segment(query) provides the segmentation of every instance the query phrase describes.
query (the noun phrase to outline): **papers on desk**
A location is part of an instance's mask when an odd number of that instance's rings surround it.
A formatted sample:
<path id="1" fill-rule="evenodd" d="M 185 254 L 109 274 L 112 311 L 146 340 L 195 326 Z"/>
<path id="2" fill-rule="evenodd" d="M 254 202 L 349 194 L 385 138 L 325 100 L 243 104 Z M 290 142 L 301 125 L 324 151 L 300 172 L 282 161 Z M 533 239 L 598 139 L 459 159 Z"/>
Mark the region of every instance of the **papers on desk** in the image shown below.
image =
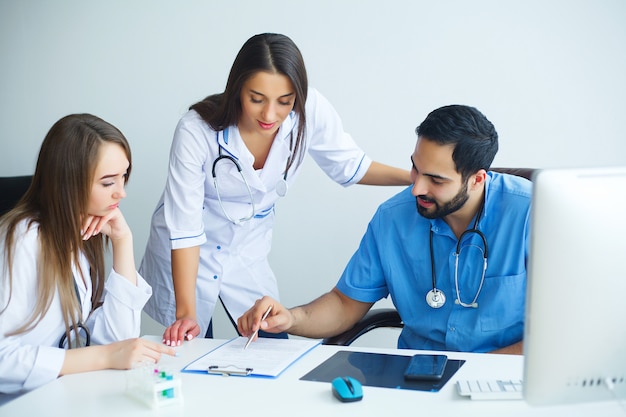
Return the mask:
<path id="1" fill-rule="evenodd" d="M 227 342 L 197 359 L 182 369 L 182 372 L 214 373 L 226 375 L 237 375 L 244 376 L 249 375 L 271 377 L 277 377 L 288 367 L 320 343 L 318 340 L 300 339 L 285 339 L 259 338 L 250 344 L 248 348 L 244 348 L 248 338 L 238 337 Z"/>

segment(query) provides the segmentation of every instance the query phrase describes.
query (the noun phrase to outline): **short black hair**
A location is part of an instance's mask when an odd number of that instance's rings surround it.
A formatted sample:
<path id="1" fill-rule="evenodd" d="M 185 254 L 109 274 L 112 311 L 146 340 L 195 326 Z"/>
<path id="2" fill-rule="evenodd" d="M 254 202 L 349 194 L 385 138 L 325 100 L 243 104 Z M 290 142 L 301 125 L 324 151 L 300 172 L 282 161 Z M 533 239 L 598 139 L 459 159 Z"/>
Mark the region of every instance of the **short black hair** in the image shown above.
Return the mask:
<path id="1" fill-rule="evenodd" d="M 442 145 L 454 145 L 452 157 L 457 171 L 461 174 L 464 180 L 481 169 L 489 169 L 498 150 L 498 135 L 494 126 L 480 111 L 473 107 L 464 105 L 448 105 L 432 111 L 416 129 L 417 137 L 435 142 Z"/>

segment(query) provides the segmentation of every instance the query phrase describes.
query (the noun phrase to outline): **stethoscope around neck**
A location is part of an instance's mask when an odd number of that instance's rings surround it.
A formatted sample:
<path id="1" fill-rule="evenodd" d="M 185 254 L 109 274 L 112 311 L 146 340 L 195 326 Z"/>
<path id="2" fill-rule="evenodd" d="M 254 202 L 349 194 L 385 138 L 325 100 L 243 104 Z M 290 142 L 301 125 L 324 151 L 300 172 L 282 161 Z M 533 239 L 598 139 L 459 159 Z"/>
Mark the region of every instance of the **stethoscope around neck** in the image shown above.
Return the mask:
<path id="1" fill-rule="evenodd" d="M 240 224 L 250 220 L 256 215 L 256 211 L 254 199 L 250 186 L 244 175 L 241 165 L 236 158 L 229 154 L 224 154 L 222 146 L 219 143 L 218 131 L 216 134 L 218 141 L 218 156 L 214 161 L 212 165 L 212 175 L 218 202 L 223 213 L 228 220 L 235 224 Z M 229 161 L 235 166 L 245 185 L 250 199 L 250 211 L 248 215 L 238 219 L 231 217 L 226 210 L 222 201 L 216 171 L 217 163 L 223 160 Z M 288 174 L 288 170 L 293 158 L 292 146 L 293 144 L 293 132 L 290 132 L 290 155 L 287 160 L 283 177 L 278 180 L 276 185 L 275 190 L 279 197 L 286 197 L 288 190 L 288 184 L 287 180 Z M 228 129 L 224 129 L 222 132 L 226 145 L 228 142 Z"/>
<path id="2" fill-rule="evenodd" d="M 455 304 L 460 305 L 466 308 L 478 308 L 477 300 L 481 292 L 484 282 L 487 267 L 488 251 L 488 246 L 486 237 L 478 228 L 478 222 L 482 214 L 484 206 L 484 201 L 472 228 L 464 231 L 458 239 L 454 253 L 455 259 L 455 269 L 454 276 L 456 295 Z M 475 246 L 482 252 L 483 258 L 483 263 L 482 274 L 479 286 L 472 301 L 468 303 L 462 301 L 459 286 L 459 279 L 458 274 L 460 253 L 462 249 L 461 244 L 463 238 L 471 234 L 477 234 L 481 239 L 485 250 L 476 245 L 469 246 Z M 435 258 L 433 248 L 433 232 L 431 227 L 429 238 L 430 257 L 431 263 L 432 289 L 426 295 L 426 301 L 429 306 L 435 309 L 441 308 L 446 303 L 446 297 L 442 290 L 438 289 L 436 275 Z"/>
<path id="3" fill-rule="evenodd" d="M 91 334 L 88 327 L 83 324 L 82 320 L 78 320 L 76 326 L 72 325 L 68 330 L 65 334 L 64 332 L 59 341 L 58 347 L 62 349 L 67 349 L 90 346 L 91 342 Z M 74 280 L 74 288 L 78 301 L 80 307 L 82 303 L 78 287 Z"/>

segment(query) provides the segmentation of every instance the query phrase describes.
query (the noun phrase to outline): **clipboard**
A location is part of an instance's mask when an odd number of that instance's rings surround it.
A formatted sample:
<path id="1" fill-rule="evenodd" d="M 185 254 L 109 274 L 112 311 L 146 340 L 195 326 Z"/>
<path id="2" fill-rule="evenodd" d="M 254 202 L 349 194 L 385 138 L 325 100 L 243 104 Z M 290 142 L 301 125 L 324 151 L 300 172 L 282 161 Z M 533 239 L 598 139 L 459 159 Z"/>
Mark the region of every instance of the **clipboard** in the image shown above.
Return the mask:
<path id="1" fill-rule="evenodd" d="M 233 375 L 240 376 L 249 376 L 255 370 L 249 367 L 245 368 L 240 368 L 233 365 L 219 366 L 221 365 L 210 365 L 207 369 L 207 373 L 212 374 L 218 374 L 224 376 L 229 376 Z"/>
<path id="2" fill-rule="evenodd" d="M 435 381 L 416 381 L 404 379 L 404 372 L 412 356 L 348 351 L 339 351 L 305 375 L 300 378 L 301 380 L 331 382 L 336 376 L 350 376 L 356 379 L 365 386 L 370 386 L 435 392 L 439 391 L 465 362 L 464 360 L 458 360 L 448 359 L 442 378 Z"/>
<path id="3" fill-rule="evenodd" d="M 276 378 L 292 364 L 322 342 L 318 340 L 304 339 L 285 339 L 259 338 L 244 349 L 247 339 L 243 337 L 237 337 L 226 342 L 196 359 L 182 369 L 182 372 L 213 374 L 225 376 L 251 376 Z"/>

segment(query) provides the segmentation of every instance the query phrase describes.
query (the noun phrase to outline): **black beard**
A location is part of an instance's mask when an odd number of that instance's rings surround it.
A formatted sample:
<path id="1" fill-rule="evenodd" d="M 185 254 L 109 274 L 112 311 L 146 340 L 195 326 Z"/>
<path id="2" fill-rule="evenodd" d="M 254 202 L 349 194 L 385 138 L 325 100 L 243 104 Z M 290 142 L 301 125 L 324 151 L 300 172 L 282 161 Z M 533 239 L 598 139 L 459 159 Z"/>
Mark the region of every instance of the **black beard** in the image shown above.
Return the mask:
<path id="1" fill-rule="evenodd" d="M 419 214 L 428 219 L 433 219 L 442 218 L 458 210 L 466 203 L 469 198 L 469 194 L 467 192 L 468 187 L 466 183 L 452 199 L 440 206 L 438 202 L 425 196 L 420 196 L 416 197 L 416 207 Z M 419 205 L 417 198 L 419 198 L 427 202 L 431 202 L 435 204 L 435 209 L 431 212 Z"/>

